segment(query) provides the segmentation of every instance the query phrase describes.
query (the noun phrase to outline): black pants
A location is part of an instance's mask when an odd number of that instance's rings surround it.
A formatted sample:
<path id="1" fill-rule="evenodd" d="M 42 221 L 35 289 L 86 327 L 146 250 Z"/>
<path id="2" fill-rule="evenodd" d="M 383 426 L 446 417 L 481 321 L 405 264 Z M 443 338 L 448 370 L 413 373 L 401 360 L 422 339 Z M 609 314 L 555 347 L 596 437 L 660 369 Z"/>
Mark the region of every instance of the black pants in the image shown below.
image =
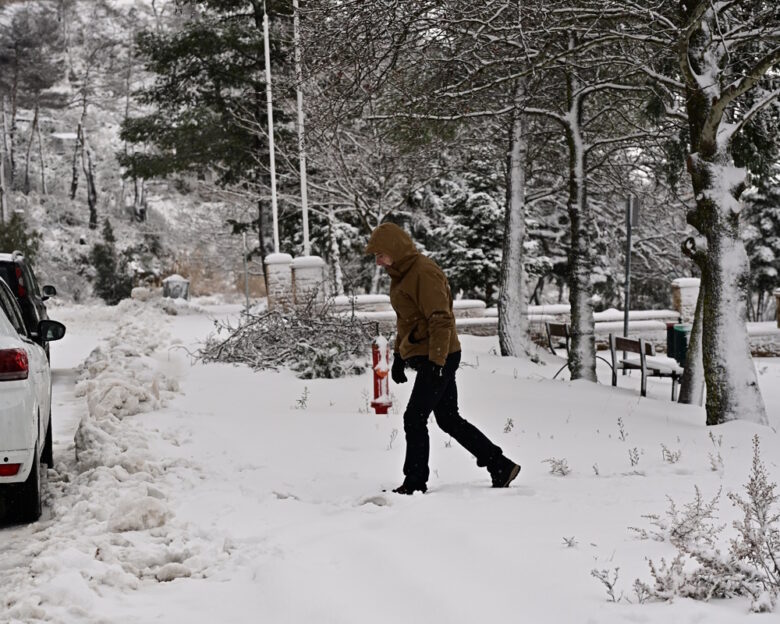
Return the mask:
<path id="1" fill-rule="evenodd" d="M 434 380 L 427 358 L 418 355 L 408 359 L 407 364 L 417 372 L 411 395 L 404 416 L 404 427 L 406 439 L 406 455 L 403 470 L 405 476 L 416 483 L 425 484 L 429 477 L 429 438 L 427 426 L 429 416 L 432 410 L 440 428 L 476 457 L 478 466 L 488 466 L 502 454 L 501 448 L 495 445 L 479 430 L 460 416 L 458 406 L 456 376 L 462 353 L 456 352 L 448 355 L 444 368 L 444 374 L 442 380 Z"/>

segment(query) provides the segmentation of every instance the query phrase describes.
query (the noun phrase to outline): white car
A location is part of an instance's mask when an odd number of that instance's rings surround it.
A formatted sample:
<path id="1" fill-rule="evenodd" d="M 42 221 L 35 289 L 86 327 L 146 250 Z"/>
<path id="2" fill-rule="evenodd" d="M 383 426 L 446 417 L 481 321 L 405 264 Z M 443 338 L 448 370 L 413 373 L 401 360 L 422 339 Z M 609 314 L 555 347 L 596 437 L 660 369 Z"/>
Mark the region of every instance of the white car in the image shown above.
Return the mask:
<path id="1" fill-rule="evenodd" d="M 25 522 L 35 521 L 41 516 L 41 462 L 52 465 L 51 398 L 51 379 L 49 363 L 43 348 L 31 340 L 25 327 L 18 304 L 7 284 L 0 278 L 0 515 Z M 38 332 L 46 341 L 57 340 L 64 336 L 65 326 L 55 321 L 44 320 L 39 323 Z"/>

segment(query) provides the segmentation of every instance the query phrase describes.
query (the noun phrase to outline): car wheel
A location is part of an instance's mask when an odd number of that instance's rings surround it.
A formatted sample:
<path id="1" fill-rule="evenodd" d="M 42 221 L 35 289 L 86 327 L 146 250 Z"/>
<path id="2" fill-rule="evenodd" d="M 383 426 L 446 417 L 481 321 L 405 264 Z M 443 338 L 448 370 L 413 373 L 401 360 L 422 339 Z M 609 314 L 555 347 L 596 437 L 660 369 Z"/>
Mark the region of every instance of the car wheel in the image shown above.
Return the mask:
<path id="1" fill-rule="evenodd" d="M 18 506 L 19 520 L 23 522 L 35 522 L 40 518 L 42 511 L 42 492 L 41 479 L 40 460 L 38 452 L 38 445 L 36 444 L 34 451 L 33 465 L 30 473 L 26 481 L 22 484 L 17 500 Z"/>
<path id="2" fill-rule="evenodd" d="M 53 468 L 53 435 L 52 430 L 53 428 L 52 417 L 50 413 L 49 423 L 41 456 L 41 463 L 46 464 L 48 468 Z"/>

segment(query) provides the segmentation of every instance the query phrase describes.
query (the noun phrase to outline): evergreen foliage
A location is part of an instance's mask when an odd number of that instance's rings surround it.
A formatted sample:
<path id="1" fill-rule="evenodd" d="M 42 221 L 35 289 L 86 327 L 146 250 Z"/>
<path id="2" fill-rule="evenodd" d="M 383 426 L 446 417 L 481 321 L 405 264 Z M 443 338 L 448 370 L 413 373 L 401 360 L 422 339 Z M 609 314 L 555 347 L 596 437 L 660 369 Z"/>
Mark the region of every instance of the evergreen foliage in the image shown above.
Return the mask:
<path id="1" fill-rule="evenodd" d="M 115 246 L 116 241 L 110 221 L 106 218 L 103 229 L 103 242 L 95 244 L 90 251 L 89 260 L 95 271 L 95 277 L 93 286 L 95 294 L 100 297 L 109 305 L 115 305 L 129 296 L 132 289 L 132 279 L 127 270 L 127 261 L 118 256 Z"/>
<path id="2" fill-rule="evenodd" d="M 447 275 L 454 293 L 462 292 L 464 296 L 483 298 L 490 304 L 496 303 L 501 261 L 501 245 L 503 237 L 503 205 L 496 197 L 501 197 L 503 181 L 497 174 L 490 175 L 487 163 L 475 163 L 473 171 L 460 175 L 436 180 L 412 198 L 412 203 L 431 213 L 433 226 L 419 233 L 425 246 Z"/>
<path id="3" fill-rule="evenodd" d="M 24 216 L 19 211 L 12 214 L 8 223 L 0 224 L 0 252 L 7 253 L 14 251 L 20 251 L 31 264 L 34 264 L 42 236 L 39 232 L 33 229 L 28 229 Z"/>
<path id="4" fill-rule="evenodd" d="M 754 320 L 762 320 L 765 304 L 774 289 L 780 286 L 780 165 L 775 165 L 773 175 L 759 179 L 756 190 L 747 196 L 743 213 L 744 230 L 743 235 L 751 266 L 750 281 L 751 291 L 757 295 L 756 309 L 754 315 Z"/>
<path id="5" fill-rule="evenodd" d="M 263 36 L 263 2 L 242 0 L 202 1 L 184 0 L 179 5 L 186 18 L 177 30 L 145 30 L 135 39 L 138 52 L 145 61 L 146 69 L 155 75 L 155 81 L 137 94 L 138 100 L 150 110 L 146 115 L 126 120 L 120 136 L 130 143 L 152 149 L 117 156 L 131 177 L 150 178 L 189 173 L 201 176 L 213 171 L 221 184 L 257 184 L 264 176 L 267 159 L 266 118 L 264 47 Z M 272 26 L 270 39 L 272 64 L 275 77 L 285 71 L 288 54 Z M 290 9 L 285 2 L 268 2 L 269 21 Z M 285 117 L 282 110 L 275 109 L 277 142 L 283 139 Z"/>

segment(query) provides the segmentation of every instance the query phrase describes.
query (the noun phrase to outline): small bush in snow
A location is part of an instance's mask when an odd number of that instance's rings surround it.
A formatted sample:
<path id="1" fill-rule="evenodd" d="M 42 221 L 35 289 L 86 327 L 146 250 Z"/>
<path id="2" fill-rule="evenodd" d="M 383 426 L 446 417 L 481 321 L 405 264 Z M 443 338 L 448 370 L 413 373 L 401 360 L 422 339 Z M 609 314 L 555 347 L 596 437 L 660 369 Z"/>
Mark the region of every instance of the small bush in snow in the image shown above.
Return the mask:
<path id="1" fill-rule="evenodd" d="M 671 464 L 675 464 L 680 460 L 681 456 L 681 450 L 674 451 L 670 451 L 664 444 L 661 444 L 662 452 L 662 457 L 664 461 Z"/>
<path id="2" fill-rule="evenodd" d="M 657 539 L 667 539 L 677 548 L 677 555 L 669 562 L 662 558 L 657 565 L 652 559 L 648 562 L 654 583 L 650 585 L 639 580 L 634 584 L 648 597 L 665 600 L 679 596 L 702 600 L 743 596 L 751 597 L 751 609 L 756 612 L 771 611 L 775 606 L 780 587 L 780 513 L 777 508 L 780 497 L 775 491 L 776 484 L 770 482 L 760 457 L 758 436 L 754 436 L 754 448 L 752 469 L 745 490 L 745 498 L 734 493 L 728 496 L 732 503 L 743 512 L 742 520 L 732 523 L 737 533 L 730 543 L 729 550 L 724 553 L 718 547 L 718 537 L 724 527 L 714 524 L 719 495 L 707 503 L 703 500 L 697 487 L 695 499 L 679 512 L 672 503 L 665 522 L 657 516 L 649 516 L 658 529 L 649 533 L 635 529 L 644 537 L 651 536 Z"/>
<path id="3" fill-rule="evenodd" d="M 591 575 L 602 583 L 605 587 L 610 602 L 619 602 L 623 596 L 622 592 L 618 595 L 616 595 L 616 585 L 619 575 L 619 568 L 615 567 L 611 573 L 606 569 L 599 570 L 595 569 L 591 569 Z"/>
<path id="4" fill-rule="evenodd" d="M 507 420 L 503 429 L 504 433 L 507 433 L 511 432 L 514 426 L 514 423 L 512 418 L 507 418 Z"/>
<path id="5" fill-rule="evenodd" d="M 617 421 L 618 427 L 618 436 L 621 441 L 626 441 L 628 437 L 628 434 L 625 429 L 624 424 L 622 417 L 619 417 Z"/>
<path id="6" fill-rule="evenodd" d="M 709 453 L 711 470 L 719 473 L 723 471 L 724 463 L 720 451 L 722 444 L 722 434 L 716 438 L 710 430 L 709 436 L 715 450 L 715 453 Z"/>
<path id="7" fill-rule="evenodd" d="M 569 474 L 571 470 L 568 465 L 566 459 L 549 458 L 543 461 L 543 463 L 550 463 L 550 474 L 557 474 L 561 476 L 565 476 Z"/>

